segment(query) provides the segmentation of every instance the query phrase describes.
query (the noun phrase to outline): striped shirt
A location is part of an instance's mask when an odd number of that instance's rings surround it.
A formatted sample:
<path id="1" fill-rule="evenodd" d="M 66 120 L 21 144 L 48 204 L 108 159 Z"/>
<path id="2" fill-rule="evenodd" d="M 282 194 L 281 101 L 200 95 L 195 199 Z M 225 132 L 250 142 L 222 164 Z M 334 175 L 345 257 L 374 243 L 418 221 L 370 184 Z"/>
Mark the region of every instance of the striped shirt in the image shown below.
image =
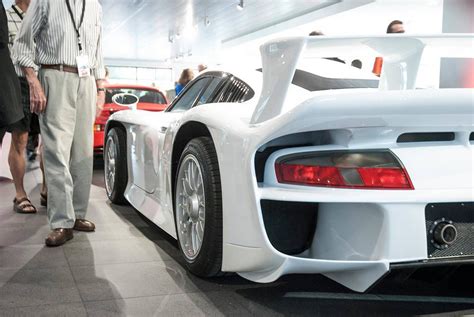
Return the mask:
<path id="1" fill-rule="evenodd" d="M 21 9 L 21 8 L 16 5 L 11 5 L 13 6 L 6 10 L 8 25 L 8 37 L 9 35 L 8 45 L 11 52 L 13 45 L 13 44 L 17 34 L 19 32 L 21 24 L 22 24 L 22 18 L 24 17 L 24 13 Z M 15 10 L 16 9 L 17 10 L 20 15 L 20 17 Z"/>
<path id="2" fill-rule="evenodd" d="M 12 54 L 15 62 L 24 67 L 35 67 L 35 65 L 56 65 L 60 64 L 72 66 L 76 66 L 76 57 L 80 55 L 77 35 L 67 7 L 67 0 L 32 0 L 14 44 Z M 79 29 L 82 43 L 83 53 L 89 57 L 89 66 L 95 79 L 105 79 L 105 70 L 103 61 L 101 36 L 102 8 L 97 0 L 85 0 L 85 12 L 83 22 Z M 83 0 L 69 0 L 76 26 L 79 26 L 83 4 Z M 32 38 L 36 44 L 34 45 Z"/>

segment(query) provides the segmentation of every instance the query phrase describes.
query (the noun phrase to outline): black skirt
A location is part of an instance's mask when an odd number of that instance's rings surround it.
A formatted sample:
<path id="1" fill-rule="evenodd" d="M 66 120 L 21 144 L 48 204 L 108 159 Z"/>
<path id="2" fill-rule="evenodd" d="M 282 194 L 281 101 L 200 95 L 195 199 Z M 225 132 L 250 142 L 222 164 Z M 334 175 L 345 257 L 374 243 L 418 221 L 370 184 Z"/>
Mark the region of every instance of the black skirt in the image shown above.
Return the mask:
<path id="1" fill-rule="evenodd" d="M 3 4 L 1 4 L 0 11 L 0 129 L 5 127 L 22 119 L 24 115 L 21 100 L 20 85 L 11 60 L 8 48 L 8 37 L 7 20 Z"/>

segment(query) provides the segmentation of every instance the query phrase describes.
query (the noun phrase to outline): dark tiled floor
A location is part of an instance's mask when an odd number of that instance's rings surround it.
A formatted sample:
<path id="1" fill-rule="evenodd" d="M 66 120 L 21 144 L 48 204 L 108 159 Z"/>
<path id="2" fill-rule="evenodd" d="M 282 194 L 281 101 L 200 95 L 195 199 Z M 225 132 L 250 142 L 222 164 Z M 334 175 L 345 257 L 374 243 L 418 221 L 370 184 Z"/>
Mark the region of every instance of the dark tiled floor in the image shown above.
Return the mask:
<path id="1" fill-rule="evenodd" d="M 386 279 L 368 294 L 355 294 L 325 278 L 317 275 L 306 276 L 298 275 L 284 277 L 272 284 L 256 284 L 235 276 L 216 279 L 201 279 L 187 273 L 183 267 L 175 242 L 131 208 L 110 205 L 107 201 L 103 187 L 100 165 L 95 170 L 88 217 L 98 225 L 96 233 L 76 233 L 73 240 L 58 248 L 46 248 L 43 244 L 44 238 L 49 231 L 44 208 L 40 208 L 37 215 L 16 215 L 12 210 L 13 184 L 0 180 L 0 316 L 215 316 L 226 315 L 243 316 L 316 315 L 339 316 L 358 315 L 363 316 L 431 314 L 463 315 L 474 312 L 474 290 L 472 281 L 466 282 L 466 276 L 473 277 L 473 271 L 469 269 L 446 284 L 431 284 L 420 279 L 401 282 L 396 279 Z M 39 171 L 36 163 L 30 165 L 26 180 L 27 190 L 35 204 L 39 207 Z"/>

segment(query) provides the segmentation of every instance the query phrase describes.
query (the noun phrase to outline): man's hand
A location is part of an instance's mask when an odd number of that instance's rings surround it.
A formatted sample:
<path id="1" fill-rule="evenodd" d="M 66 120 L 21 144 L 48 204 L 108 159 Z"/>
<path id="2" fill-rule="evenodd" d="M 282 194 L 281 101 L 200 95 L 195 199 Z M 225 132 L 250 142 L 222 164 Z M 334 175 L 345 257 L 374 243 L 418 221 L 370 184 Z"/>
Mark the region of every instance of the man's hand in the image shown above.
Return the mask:
<path id="1" fill-rule="evenodd" d="M 103 109 L 105 102 L 105 92 L 103 91 L 98 91 L 97 94 L 96 112 L 96 118 L 98 117 Z"/>
<path id="2" fill-rule="evenodd" d="M 47 100 L 42 87 L 33 69 L 31 68 L 22 68 L 25 74 L 28 82 L 30 95 L 30 109 L 32 113 L 40 114 L 46 111 Z"/>

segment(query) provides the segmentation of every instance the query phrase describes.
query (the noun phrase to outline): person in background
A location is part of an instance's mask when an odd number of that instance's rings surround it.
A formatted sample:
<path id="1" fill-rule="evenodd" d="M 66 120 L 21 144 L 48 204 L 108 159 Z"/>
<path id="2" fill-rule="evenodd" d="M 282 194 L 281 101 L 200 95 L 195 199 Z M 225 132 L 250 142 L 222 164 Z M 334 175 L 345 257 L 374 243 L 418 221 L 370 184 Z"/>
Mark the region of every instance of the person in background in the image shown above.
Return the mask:
<path id="1" fill-rule="evenodd" d="M 324 34 L 324 33 L 318 30 L 316 30 L 309 33 L 309 36 L 323 36 Z M 327 57 L 324 59 L 326 59 L 338 62 L 345 64 L 345 61 L 342 60 L 337 57 Z"/>
<path id="2" fill-rule="evenodd" d="M 351 66 L 361 69 L 362 69 L 362 62 L 358 59 L 356 59 L 351 62 Z"/>
<path id="3" fill-rule="evenodd" d="M 197 68 L 199 73 L 203 72 L 204 71 L 208 68 L 207 65 L 203 64 L 199 64 Z"/>
<path id="4" fill-rule="evenodd" d="M 105 77 L 105 69 L 103 61 L 101 33 L 102 9 L 98 0 L 43 0 L 32 1 L 14 45 L 13 54 L 15 61 L 22 66 L 30 87 L 30 100 L 32 111 L 39 114 L 39 118 L 44 148 L 43 152 L 48 193 L 47 212 L 51 231 L 45 240 L 47 246 L 59 246 L 73 238 L 73 230 L 86 231 L 95 231 L 95 224 L 85 219 L 88 206 L 92 178 L 93 156 L 93 126 L 94 118 L 102 110 L 105 99 L 105 91 L 103 81 Z M 38 77 L 34 71 L 35 64 L 40 67 Z"/>
<path id="5" fill-rule="evenodd" d="M 399 20 L 394 20 L 388 25 L 386 33 L 388 34 L 397 33 L 405 33 L 403 22 Z"/>
<path id="6" fill-rule="evenodd" d="M 318 30 L 316 30 L 311 32 L 310 31 L 309 36 L 320 36 L 324 35 L 324 33 Z"/>
<path id="7" fill-rule="evenodd" d="M 388 34 L 405 33 L 403 22 L 399 20 L 392 20 L 387 27 L 386 33 Z M 383 57 L 379 56 L 380 57 L 376 57 L 374 63 L 372 72 L 376 75 L 380 77 L 383 63 Z"/>
<path id="8" fill-rule="evenodd" d="M 24 154 L 27 147 L 29 132 L 36 136 L 36 141 L 39 133 L 39 125 L 37 117 L 34 118 L 30 109 L 29 92 L 29 88 L 28 83 L 20 67 L 15 64 L 15 69 L 16 73 L 19 78 L 21 95 L 21 101 L 23 108 L 24 118 L 8 127 L 6 131 L 11 132 L 12 138 L 8 160 L 16 192 L 13 202 L 13 210 L 19 213 L 36 213 L 36 208 L 29 199 L 24 187 L 25 165 L 26 165 Z M 20 29 L 25 13 L 30 5 L 30 0 L 17 0 L 6 12 L 8 19 L 9 44 L 10 53 L 13 47 L 14 41 Z M 36 154 L 36 148 L 32 153 Z"/>
<path id="9" fill-rule="evenodd" d="M 104 85 L 109 83 L 109 79 L 110 75 L 108 67 L 105 67 L 105 77 L 103 81 Z"/>
<path id="10" fill-rule="evenodd" d="M 24 115 L 21 104 L 20 86 L 10 55 L 8 47 L 9 38 L 8 33 L 7 16 L 2 2 L 0 0 L 0 144 L 3 139 L 3 136 L 8 126 L 22 119 Z"/>
<path id="11" fill-rule="evenodd" d="M 184 69 L 181 74 L 177 84 L 175 88 L 176 95 L 177 97 L 180 93 L 189 82 L 194 79 L 194 74 L 192 70 L 193 69 L 188 68 L 186 69 Z"/>

